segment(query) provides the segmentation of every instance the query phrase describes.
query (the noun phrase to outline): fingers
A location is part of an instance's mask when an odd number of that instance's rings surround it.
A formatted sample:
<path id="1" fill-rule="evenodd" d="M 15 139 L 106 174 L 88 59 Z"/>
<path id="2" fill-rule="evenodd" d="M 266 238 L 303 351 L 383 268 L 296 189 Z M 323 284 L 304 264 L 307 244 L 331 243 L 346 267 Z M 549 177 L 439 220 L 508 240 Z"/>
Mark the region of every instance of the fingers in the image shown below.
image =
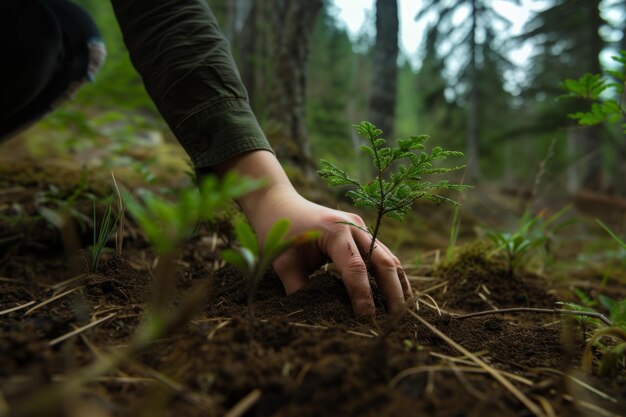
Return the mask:
<path id="1" fill-rule="evenodd" d="M 289 295 L 296 291 L 306 284 L 308 275 L 308 271 L 304 264 L 303 260 L 299 255 L 296 248 L 290 248 L 278 258 L 274 261 L 273 266 L 280 279 L 283 284 L 286 294 Z"/>
<path id="2" fill-rule="evenodd" d="M 406 301 L 411 297 L 410 287 L 404 273 L 400 262 L 385 245 L 377 241 L 371 256 L 370 264 L 375 275 L 376 281 L 382 292 L 387 303 L 388 311 L 392 314 L 398 313 L 404 310 Z M 355 234 L 355 238 L 362 247 L 368 247 L 371 243 L 371 236 L 357 230 Z"/>
<path id="3" fill-rule="evenodd" d="M 333 262 L 341 274 L 345 286 L 350 298 L 353 310 L 357 316 L 364 317 L 372 319 L 375 314 L 375 308 L 370 285 L 368 279 L 367 269 L 358 247 L 352 235 L 348 230 L 344 228 L 342 233 L 335 234 L 328 244 L 328 255 L 332 258 Z"/>

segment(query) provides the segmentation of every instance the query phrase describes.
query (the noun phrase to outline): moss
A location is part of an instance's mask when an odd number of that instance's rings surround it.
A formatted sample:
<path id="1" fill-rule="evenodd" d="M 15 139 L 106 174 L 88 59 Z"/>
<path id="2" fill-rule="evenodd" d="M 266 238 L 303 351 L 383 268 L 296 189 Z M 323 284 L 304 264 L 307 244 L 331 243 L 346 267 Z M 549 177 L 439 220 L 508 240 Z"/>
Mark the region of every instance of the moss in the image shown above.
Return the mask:
<path id="1" fill-rule="evenodd" d="M 19 160 L 21 161 L 10 162 L 0 165 L 0 187 L 7 187 L 22 186 L 26 188 L 47 189 L 49 185 L 54 185 L 60 192 L 61 196 L 65 195 L 69 197 L 80 184 L 82 173 L 75 169 L 65 168 L 58 166 L 49 166 L 41 164 L 31 160 Z M 90 172 L 87 172 L 87 185 L 84 191 L 100 197 L 110 195 L 111 193 L 111 187 L 108 182 Z"/>
<path id="2" fill-rule="evenodd" d="M 443 261 L 435 267 L 434 273 L 436 276 L 457 279 L 466 279 L 485 276 L 503 269 L 503 265 L 492 256 L 493 246 L 490 242 L 480 240 L 465 244 L 455 249 L 454 253 L 451 259 Z"/>

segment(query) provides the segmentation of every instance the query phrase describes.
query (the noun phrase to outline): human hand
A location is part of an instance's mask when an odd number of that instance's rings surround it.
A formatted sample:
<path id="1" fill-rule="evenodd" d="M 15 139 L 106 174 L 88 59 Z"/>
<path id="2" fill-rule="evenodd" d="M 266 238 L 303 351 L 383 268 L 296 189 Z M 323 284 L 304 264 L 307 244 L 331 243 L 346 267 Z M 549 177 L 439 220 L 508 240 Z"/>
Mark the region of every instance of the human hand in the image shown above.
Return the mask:
<path id="1" fill-rule="evenodd" d="M 273 265 L 285 288 L 287 294 L 293 293 L 305 284 L 309 275 L 323 265 L 330 258 L 341 275 L 351 301 L 354 312 L 359 316 L 374 317 L 375 309 L 367 270 L 363 255 L 367 251 L 371 242 L 371 236 L 365 232 L 366 226 L 362 219 L 354 214 L 328 208 L 311 202 L 305 199 L 289 186 L 277 185 L 267 190 L 261 198 L 256 200 L 256 210 L 248 217 L 262 242 L 273 223 L 281 218 L 287 218 L 292 221 L 290 234 L 297 235 L 310 230 L 316 230 L 320 232 L 319 238 L 289 249 L 276 260 Z M 411 296 L 411 291 L 400 262 L 384 244 L 377 242 L 371 258 L 371 268 L 379 287 L 382 291 L 387 303 L 388 311 L 393 314 L 403 310 L 407 299 Z M 364 230 L 358 228 L 345 223 L 352 223 Z"/>
<path id="2" fill-rule="evenodd" d="M 265 151 L 246 153 L 221 169 L 234 169 L 241 174 L 258 178 L 263 177 L 268 180 L 268 185 L 238 200 L 262 243 L 271 227 L 278 220 L 284 218 L 291 220 L 290 235 L 294 236 L 313 229 L 320 232 L 318 239 L 290 248 L 277 259 L 273 265 L 288 295 L 305 285 L 309 275 L 327 262 L 330 258 L 341 275 L 351 301 L 356 316 L 374 317 L 375 309 L 367 268 L 362 255 L 369 249 L 371 238 L 362 219 L 354 214 L 328 208 L 311 202 L 300 196 L 290 183 L 273 154 Z M 370 264 L 377 283 L 385 298 L 389 312 L 393 314 L 402 311 L 412 294 L 400 262 L 385 245 L 377 241 Z M 353 223 L 363 230 L 345 223 Z"/>

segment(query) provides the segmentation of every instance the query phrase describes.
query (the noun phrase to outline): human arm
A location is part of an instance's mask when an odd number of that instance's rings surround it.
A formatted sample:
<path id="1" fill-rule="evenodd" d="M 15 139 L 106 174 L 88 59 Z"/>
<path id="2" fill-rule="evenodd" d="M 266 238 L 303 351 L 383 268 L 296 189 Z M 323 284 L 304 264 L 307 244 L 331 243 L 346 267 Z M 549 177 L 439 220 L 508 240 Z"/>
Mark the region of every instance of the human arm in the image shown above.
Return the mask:
<path id="1" fill-rule="evenodd" d="M 248 104 L 247 95 L 230 54 L 228 44 L 221 33 L 213 16 L 205 3 L 197 0 L 162 0 L 158 3 L 141 0 L 112 0 L 121 27 L 134 64 L 143 77 L 146 88 L 175 134 L 189 154 L 195 167 L 201 172 L 210 171 L 220 174 L 230 169 L 255 178 L 265 178 L 267 182 L 263 188 L 242 198 L 238 202 L 262 241 L 273 223 L 283 217 L 292 220 L 291 234 L 314 229 L 322 232 L 317 240 L 291 249 L 276 260 L 274 266 L 288 294 L 305 284 L 308 275 L 331 258 L 340 272 L 352 301 L 355 314 L 373 316 L 374 305 L 366 267 L 361 255 L 368 247 L 370 237 L 361 230 L 339 222 L 350 222 L 365 227 L 364 223 L 358 216 L 317 205 L 301 197 L 292 186 L 272 151 Z M 410 291 L 398 259 L 380 242 L 373 254 L 372 266 L 392 312 L 401 310 Z"/>

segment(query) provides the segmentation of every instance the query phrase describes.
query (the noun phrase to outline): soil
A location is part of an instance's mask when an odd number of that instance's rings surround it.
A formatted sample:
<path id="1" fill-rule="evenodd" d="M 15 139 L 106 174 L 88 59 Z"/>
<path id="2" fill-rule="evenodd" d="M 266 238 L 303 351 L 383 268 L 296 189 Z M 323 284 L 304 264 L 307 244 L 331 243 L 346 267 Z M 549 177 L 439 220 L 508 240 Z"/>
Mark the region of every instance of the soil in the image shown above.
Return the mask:
<path id="1" fill-rule="evenodd" d="M 534 415 L 510 391 L 409 314 L 390 319 L 380 301 L 376 322 L 361 322 L 354 317 L 342 280 L 330 271 L 314 274 L 305 287 L 287 298 L 278 277 L 270 271 L 261 283 L 253 305 L 255 319 L 251 325 L 244 280 L 237 271 L 221 264 L 207 225 L 177 253 L 174 286 L 168 301 L 172 314 L 181 309 L 185 295 L 202 285 L 209 287 L 193 318 L 158 340 L 151 343 L 120 366 L 51 401 L 51 405 L 30 415 L 79 416 L 362 416 L 529 416 Z M 104 352 L 126 347 L 150 310 L 155 256 L 138 233 L 129 224 L 122 255 L 106 254 L 95 274 L 83 268 L 77 276 L 68 263 L 58 232 L 40 223 L 31 197 L 50 182 L 15 183 L 3 175 L 0 181 L 0 354 L 0 415 L 19 415 L 26 405 L 43 403 L 50 387 L 60 387 L 79 370 L 102 357 Z M 623 370 L 613 379 L 600 379 L 579 370 L 584 340 L 583 329 L 553 314 L 501 314 L 465 319 L 458 318 L 459 314 L 508 307 L 554 307 L 563 285 L 546 277 L 518 270 L 512 275 L 482 247 L 476 244 L 460 251 L 456 259 L 429 270 L 407 272 L 418 297 L 414 312 L 498 371 L 549 416 L 605 416 L 626 415 L 626 374 Z M 51 345 L 50 341 L 100 319 L 105 319 L 90 329 Z M 34 220 L 29 223 L 8 221 L 15 213 L 14 201 L 21 201 L 19 209 Z M 625 297 L 624 286 L 612 285 L 612 294 Z M 35 301 L 27 307 L 10 312 L 6 310 Z M 43 306 L 39 303 L 61 296 Z"/>

